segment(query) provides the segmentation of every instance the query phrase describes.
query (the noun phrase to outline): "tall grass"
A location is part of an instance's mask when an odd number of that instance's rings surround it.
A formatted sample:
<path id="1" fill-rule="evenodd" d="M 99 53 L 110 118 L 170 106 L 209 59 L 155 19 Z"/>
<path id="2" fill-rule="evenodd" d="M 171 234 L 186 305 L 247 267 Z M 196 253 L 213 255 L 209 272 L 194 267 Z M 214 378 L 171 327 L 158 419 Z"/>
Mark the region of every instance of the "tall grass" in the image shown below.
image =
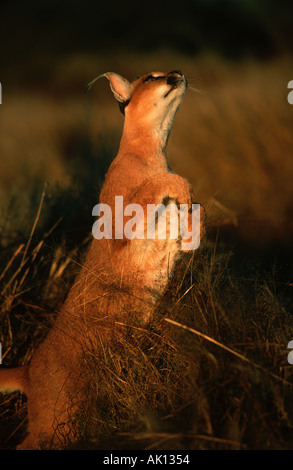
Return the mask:
<path id="1" fill-rule="evenodd" d="M 289 312 L 288 286 L 281 285 L 271 276 L 241 279 L 242 269 L 233 267 L 230 254 L 225 247 L 206 241 L 192 258 L 182 259 L 166 294 L 159 302 L 155 316 L 146 328 L 121 320 L 118 325 L 122 333 L 109 345 L 102 348 L 92 345 L 85 350 L 84 367 L 89 369 L 91 380 L 87 386 L 86 402 L 74 422 L 79 441 L 73 448 L 220 449 L 254 449 L 291 448 L 292 404 L 292 375 L 287 358 L 287 344 L 293 333 L 292 317 Z M 3 345 L 5 365 L 28 362 L 35 349 L 53 323 L 56 314 L 70 285 L 70 265 L 80 264 L 75 253 L 64 256 L 61 249 L 52 254 L 43 239 L 40 244 L 30 247 L 24 259 L 25 248 L 22 244 L 15 250 L 4 271 L 1 281 L 1 341 Z M 1 438 L 2 448 L 13 446 L 24 427 L 15 432 L 25 416 L 25 402 L 15 394 L 10 397 L 3 396 L 1 407 Z"/>

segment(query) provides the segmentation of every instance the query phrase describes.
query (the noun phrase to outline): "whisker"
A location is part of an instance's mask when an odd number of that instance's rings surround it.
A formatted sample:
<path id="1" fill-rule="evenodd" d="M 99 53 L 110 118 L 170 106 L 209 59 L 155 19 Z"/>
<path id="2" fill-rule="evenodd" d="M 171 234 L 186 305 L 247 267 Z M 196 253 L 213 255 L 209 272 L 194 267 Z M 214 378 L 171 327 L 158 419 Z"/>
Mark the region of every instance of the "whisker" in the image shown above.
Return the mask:
<path id="1" fill-rule="evenodd" d="M 209 93 L 203 90 L 201 90 L 192 86 L 188 86 L 187 90 L 188 89 L 189 89 L 193 91 L 202 95 L 209 96 Z"/>
<path id="2" fill-rule="evenodd" d="M 195 83 L 193 82 L 197 83 L 205 81 L 203 78 L 195 78 L 187 77 L 188 83 Z"/>

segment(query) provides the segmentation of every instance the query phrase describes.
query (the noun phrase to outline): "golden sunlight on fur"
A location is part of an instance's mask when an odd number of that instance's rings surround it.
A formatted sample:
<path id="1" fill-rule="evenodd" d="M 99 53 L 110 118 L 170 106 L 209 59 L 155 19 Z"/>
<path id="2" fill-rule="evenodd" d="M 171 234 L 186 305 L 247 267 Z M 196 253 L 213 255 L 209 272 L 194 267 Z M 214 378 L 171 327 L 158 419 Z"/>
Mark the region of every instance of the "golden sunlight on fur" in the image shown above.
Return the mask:
<path id="1" fill-rule="evenodd" d="M 29 365 L 13 369 L 1 369 L 0 374 L 0 389 L 7 391 L 18 389 L 25 391 L 28 401 L 28 434 L 18 449 L 44 449 L 64 448 L 67 441 L 74 442 L 75 436 L 72 427 L 72 422 L 84 397 L 88 378 L 82 366 L 85 349 L 102 347 L 107 342 L 122 334 L 115 321 L 123 321 L 145 324 L 154 311 L 156 302 L 165 290 L 172 272 L 181 252 L 180 239 L 127 239 L 123 237 L 119 239 L 93 239 L 85 262 L 58 316 L 53 328 L 36 351 Z M 138 203 L 145 209 L 148 204 L 159 204 L 165 201 L 188 205 L 190 219 L 194 199 L 191 187 L 186 180 L 170 171 L 167 164 L 165 151 L 175 115 L 182 101 L 187 85 L 184 75 L 179 70 L 168 73 L 155 72 L 145 74 L 131 83 L 115 73 L 104 73 L 125 117 L 123 133 L 118 154 L 109 168 L 100 196 L 100 202 L 114 208 L 115 195 L 122 195 L 126 204 Z M 204 214 L 201 208 L 201 236 L 204 232 Z"/>

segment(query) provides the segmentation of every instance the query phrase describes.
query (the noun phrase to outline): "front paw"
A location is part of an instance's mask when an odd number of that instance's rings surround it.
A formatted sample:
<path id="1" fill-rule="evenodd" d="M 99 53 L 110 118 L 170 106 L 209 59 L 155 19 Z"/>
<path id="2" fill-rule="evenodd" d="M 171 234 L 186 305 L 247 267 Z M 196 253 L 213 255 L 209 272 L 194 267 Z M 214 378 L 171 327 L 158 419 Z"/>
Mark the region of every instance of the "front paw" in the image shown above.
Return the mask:
<path id="1" fill-rule="evenodd" d="M 182 239 L 181 240 L 181 251 L 194 251 L 199 247 L 202 236 L 202 222 L 201 218 L 202 214 L 202 209 L 200 205 L 193 203 L 191 210 L 187 210 L 186 206 L 181 208 L 180 215 L 180 231 Z"/>

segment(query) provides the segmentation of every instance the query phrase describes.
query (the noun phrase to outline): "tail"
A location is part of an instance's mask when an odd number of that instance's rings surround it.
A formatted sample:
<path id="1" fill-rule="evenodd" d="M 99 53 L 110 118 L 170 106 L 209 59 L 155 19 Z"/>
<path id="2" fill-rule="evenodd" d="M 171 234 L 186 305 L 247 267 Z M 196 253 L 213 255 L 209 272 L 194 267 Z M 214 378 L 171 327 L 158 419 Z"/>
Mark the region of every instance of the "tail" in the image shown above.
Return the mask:
<path id="1" fill-rule="evenodd" d="M 11 392 L 18 390 L 25 392 L 27 388 L 28 384 L 28 371 L 29 367 L 27 365 L 14 368 L 0 369 L 0 391 Z"/>

